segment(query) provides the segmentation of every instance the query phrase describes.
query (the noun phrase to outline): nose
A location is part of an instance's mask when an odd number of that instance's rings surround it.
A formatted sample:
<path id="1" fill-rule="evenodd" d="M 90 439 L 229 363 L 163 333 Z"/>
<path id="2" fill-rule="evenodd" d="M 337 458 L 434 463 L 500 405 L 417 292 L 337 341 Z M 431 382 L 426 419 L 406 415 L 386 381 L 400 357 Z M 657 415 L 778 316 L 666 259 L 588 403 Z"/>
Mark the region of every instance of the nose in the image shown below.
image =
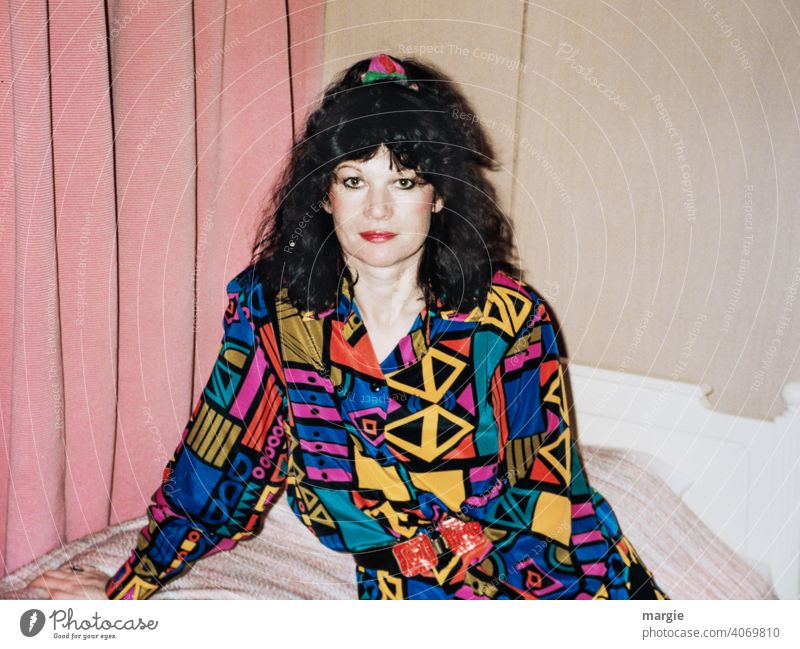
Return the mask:
<path id="1" fill-rule="evenodd" d="M 367 194 L 367 200 L 366 213 L 368 217 L 375 219 L 385 219 L 391 215 L 391 209 L 389 191 L 380 183 L 370 187 Z"/>

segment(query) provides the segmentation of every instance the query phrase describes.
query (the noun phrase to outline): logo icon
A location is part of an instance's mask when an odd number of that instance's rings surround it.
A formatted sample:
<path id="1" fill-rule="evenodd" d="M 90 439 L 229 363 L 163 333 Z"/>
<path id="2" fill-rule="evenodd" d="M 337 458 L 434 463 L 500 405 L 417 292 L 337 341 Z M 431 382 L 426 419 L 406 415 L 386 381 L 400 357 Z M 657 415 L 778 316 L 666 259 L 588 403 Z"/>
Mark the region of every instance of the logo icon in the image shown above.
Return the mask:
<path id="1" fill-rule="evenodd" d="M 32 637 L 37 635 L 42 629 L 45 623 L 45 616 L 43 612 L 37 609 L 31 609 L 22 613 L 20 620 L 20 629 L 23 635 L 27 637 Z"/>

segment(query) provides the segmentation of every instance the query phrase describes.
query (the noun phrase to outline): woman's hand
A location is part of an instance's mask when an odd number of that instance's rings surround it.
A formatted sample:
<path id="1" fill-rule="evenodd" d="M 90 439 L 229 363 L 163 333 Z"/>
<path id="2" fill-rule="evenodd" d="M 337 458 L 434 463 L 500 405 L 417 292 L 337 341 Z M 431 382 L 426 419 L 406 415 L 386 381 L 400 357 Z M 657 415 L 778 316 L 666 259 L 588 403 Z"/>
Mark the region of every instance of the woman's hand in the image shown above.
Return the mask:
<path id="1" fill-rule="evenodd" d="M 49 595 L 44 599 L 107 599 L 105 587 L 110 576 L 93 568 L 79 568 L 75 566 L 66 566 L 57 569 L 46 571 L 28 583 L 29 588 L 37 587 L 46 591 Z"/>

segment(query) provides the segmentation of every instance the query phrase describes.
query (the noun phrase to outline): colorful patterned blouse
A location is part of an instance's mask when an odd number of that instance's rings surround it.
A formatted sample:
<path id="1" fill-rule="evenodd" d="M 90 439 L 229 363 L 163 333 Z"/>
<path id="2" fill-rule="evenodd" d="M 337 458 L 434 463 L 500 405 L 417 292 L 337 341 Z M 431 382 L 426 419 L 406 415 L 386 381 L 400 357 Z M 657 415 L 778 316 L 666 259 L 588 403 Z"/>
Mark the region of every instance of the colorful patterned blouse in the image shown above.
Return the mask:
<path id="1" fill-rule="evenodd" d="M 531 287 L 497 271 L 484 307 L 466 313 L 423 308 L 409 331 L 382 363 L 376 359 L 349 283 L 344 279 L 337 307 L 323 312 L 297 311 L 282 292 L 269 298 L 252 266 L 230 280 L 220 353 L 148 510 L 148 519 L 129 558 L 106 585 L 110 599 L 145 599 L 200 560 L 259 534 L 265 513 L 285 489 L 291 510 L 325 547 L 341 552 L 360 552 L 388 546 L 429 531 L 446 515 L 481 523 L 490 542 L 477 553 L 442 555 L 434 569 L 408 578 L 402 572 L 353 564 L 360 599 L 667 599 L 623 533 L 609 504 L 588 483 L 572 433 L 554 329 L 544 303 Z"/>

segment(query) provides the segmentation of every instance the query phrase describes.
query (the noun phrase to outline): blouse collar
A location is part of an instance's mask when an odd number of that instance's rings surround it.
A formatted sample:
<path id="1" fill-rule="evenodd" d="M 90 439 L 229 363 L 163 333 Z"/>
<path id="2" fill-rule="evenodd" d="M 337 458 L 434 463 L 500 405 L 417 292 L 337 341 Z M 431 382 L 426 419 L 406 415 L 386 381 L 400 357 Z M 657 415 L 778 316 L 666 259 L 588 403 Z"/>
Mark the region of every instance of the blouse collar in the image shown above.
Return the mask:
<path id="1" fill-rule="evenodd" d="M 341 323 L 341 331 L 343 337 L 349 344 L 364 325 L 362 317 L 355 299 L 353 286 L 346 272 L 341 279 L 341 287 L 335 307 L 317 311 L 311 310 L 301 311 L 302 319 L 306 321 L 329 318 Z M 439 315 L 439 311 L 443 305 L 441 299 L 437 297 L 436 309 L 429 309 L 427 305 L 422 308 L 409 333 L 420 341 L 426 348 L 430 346 L 430 332 L 432 320 Z M 418 330 L 422 330 L 419 335 L 413 333 Z"/>

